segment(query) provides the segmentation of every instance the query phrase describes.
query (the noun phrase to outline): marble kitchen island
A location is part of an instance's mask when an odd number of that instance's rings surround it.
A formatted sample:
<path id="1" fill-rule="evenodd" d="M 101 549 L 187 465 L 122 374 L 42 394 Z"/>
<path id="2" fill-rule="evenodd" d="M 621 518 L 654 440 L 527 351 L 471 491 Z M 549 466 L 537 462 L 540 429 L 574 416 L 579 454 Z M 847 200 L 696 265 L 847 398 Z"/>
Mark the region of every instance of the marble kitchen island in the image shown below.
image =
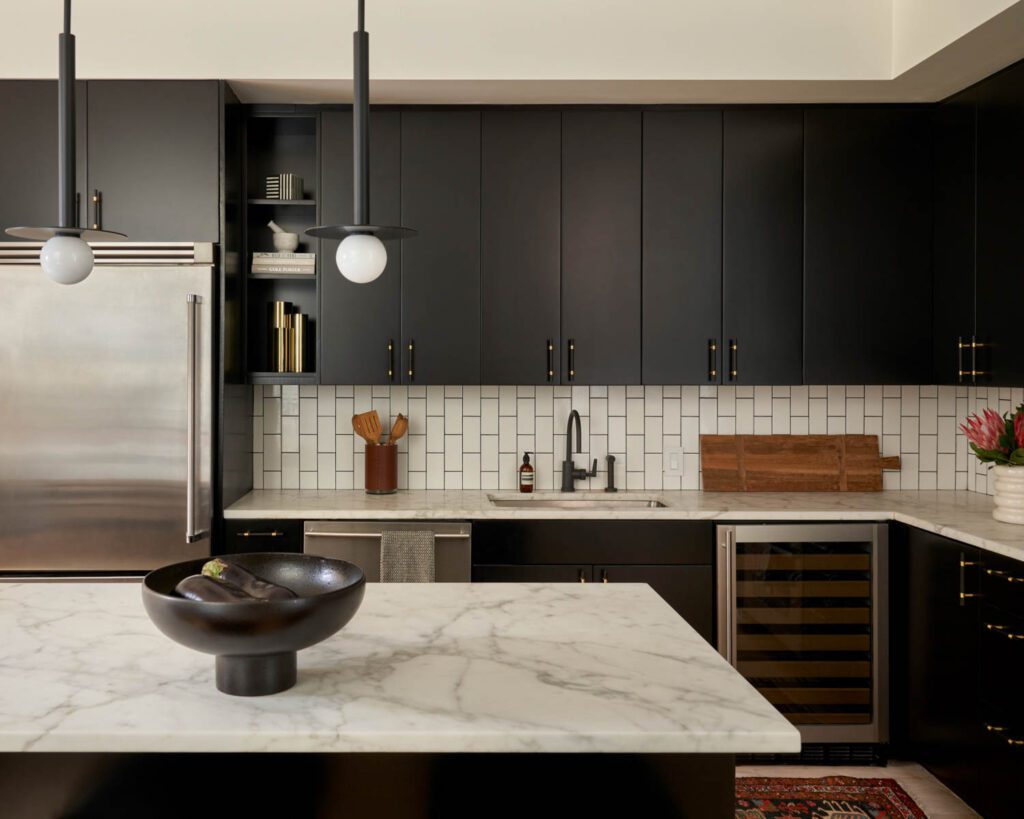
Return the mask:
<path id="1" fill-rule="evenodd" d="M 734 753 L 799 751 L 799 733 L 645 584 L 474 584 L 370 585 L 360 612 L 341 633 L 299 654 L 299 683 L 286 693 L 254 699 L 228 697 L 213 688 L 213 659 L 176 645 L 160 634 L 145 616 L 137 583 L 7 583 L 0 586 L 0 760 L 30 776 L 37 755 L 40 769 L 62 755 L 202 753 L 328 756 L 366 774 L 348 777 L 347 801 L 358 800 L 358 783 L 374 792 L 363 796 L 381 808 L 381 790 L 370 782 L 406 783 L 430 780 L 430 798 L 413 799 L 394 815 L 436 815 L 416 808 L 458 792 L 459 803 L 443 816 L 480 808 L 478 790 L 497 775 L 518 785 L 499 799 L 511 812 L 519 795 L 531 800 L 557 782 L 570 804 L 580 806 L 603 784 L 653 804 L 663 815 L 732 816 Z"/>

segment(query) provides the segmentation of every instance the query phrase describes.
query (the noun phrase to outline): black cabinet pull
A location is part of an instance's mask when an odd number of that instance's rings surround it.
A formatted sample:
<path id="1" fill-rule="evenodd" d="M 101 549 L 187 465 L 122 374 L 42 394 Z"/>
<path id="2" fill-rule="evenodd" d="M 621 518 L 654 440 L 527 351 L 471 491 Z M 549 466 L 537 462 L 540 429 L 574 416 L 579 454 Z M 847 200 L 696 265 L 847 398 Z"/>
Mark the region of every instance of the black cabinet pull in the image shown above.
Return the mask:
<path id="1" fill-rule="evenodd" d="M 414 380 L 414 341 L 410 339 L 408 346 L 408 366 L 407 375 L 410 380 Z"/>
<path id="2" fill-rule="evenodd" d="M 387 345 L 387 377 L 390 382 L 394 382 L 394 340 L 389 338 Z"/>
<path id="3" fill-rule="evenodd" d="M 1015 738 L 1010 736 L 1005 736 L 1008 729 L 1006 726 L 997 725 L 989 723 L 984 723 L 985 730 L 989 732 L 999 734 L 1009 745 L 1016 746 L 1024 746 L 1024 739 Z"/>
<path id="4" fill-rule="evenodd" d="M 602 569 L 601 576 L 601 582 L 605 584 L 609 583 L 608 573 L 607 569 Z"/>
<path id="5" fill-rule="evenodd" d="M 985 572 L 988 576 L 1001 579 L 1008 583 L 1024 583 L 1024 576 L 1020 577 L 1014 576 L 1003 570 L 991 569 L 985 569 Z M 967 564 L 971 566 L 976 564 Z"/>
<path id="6" fill-rule="evenodd" d="M 574 363 L 575 357 L 575 342 L 573 338 L 568 339 L 568 380 L 573 381 L 575 378 L 575 367 Z"/>
<path id="7" fill-rule="evenodd" d="M 267 532 L 260 532 L 247 530 L 237 533 L 237 536 L 245 538 L 254 537 L 268 537 L 275 538 L 285 536 L 283 531 L 274 530 Z"/>
<path id="8" fill-rule="evenodd" d="M 547 352 L 547 360 L 546 381 L 551 382 L 554 376 L 553 361 L 554 347 L 552 339 L 548 339 L 546 348 Z"/>
<path id="9" fill-rule="evenodd" d="M 75 197 L 75 227 L 81 227 L 81 196 L 80 192 L 76 192 Z"/>
<path id="10" fill-rule="evenodd" d="M 962 385 L 967 374 L 964 365 L 964 351 L 969 345 L 965 343 L 962 336 L 958 336 L 957 340 L 956 361 L 957 383 Z"/>
<path id="11" fill-rule="evenodd" d="M 717 343 L 715 339 L 708 339 L 708 380 L 714 383 L 717 379 Z"/>
<path id="12" fill-rule="evenodd" d="M 95 188 L 92 195 L 93 209 L 93 217 L 92 230 L 102 230 L 102 192 Z"/>
<path id="13" fill-rule="evenodd" d="M 734 382 L 737 378 L 738 372 L 738 343 L 736 339 L 729 339 L 729 379 Z"/>
<path id="14" fill-rule="evenodd" d="M 587 581 L 585 576 L 585 572 L 583 568 L 578 569 L 578 583 L 586 583 Z"/>

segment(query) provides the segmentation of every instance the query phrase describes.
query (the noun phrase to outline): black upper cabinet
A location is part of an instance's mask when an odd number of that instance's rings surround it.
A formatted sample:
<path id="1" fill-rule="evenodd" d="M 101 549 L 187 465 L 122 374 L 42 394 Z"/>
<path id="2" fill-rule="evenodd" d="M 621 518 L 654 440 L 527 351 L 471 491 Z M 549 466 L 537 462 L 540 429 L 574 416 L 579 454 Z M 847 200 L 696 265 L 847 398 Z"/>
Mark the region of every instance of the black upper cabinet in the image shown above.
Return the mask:
<path id="1" fill-rule="evenodd" d="M 416 384 L 474 384 L 480 381 L 480 113 L 475 111 L 410 111 L 402 113 L 401 158 L 401 225 L 419 230 L 419 236 L 404 242 L 402 256 L 402 314 L 404 379 Z"/>
<path id="2" fill-rule="evenodd" d="M 960 375 L 963 370 L 972 370 L 970 350 L 961 349 L 960 343 L 969 344 L 976 332 L 975 317 L 976 98 L 973 88 L 938 106 L 933 115 L 933 195 L 934 217 L 932 258 L 934 279 L 933 334 L 933 373 L 937 384 L 971 383 L 971 376 Z"/>
<path id="3" fill-rule="evenodd" d="M 58 221 L 58 103 L 56 81 L 0 81 L 0 119 L 8 125 L 0 129 L 0 176 L 6 195 L 0 198 L 0 241 L 25 241 L 6 235 L 5 228 L 19 226 L 56 226 Z M 81 82 L 76 85 L 77 149 L 78 190 L 83 196 L 78 212 L 80 224 L 85 214 L 84 197 L 86 161 L 85 154 L 86 118 L 87 114 L 86 83 Z"/>
<path id="4" fill-rule="evenodd" d="M 803 114 L 798 109 L 730 110 L 724 114 L 723 275 L 722 383 L 742 384 L 802 384 L 803 192 Z"/>
<path id="5" fill-rule="evenodd" d="M 562 113 L 562 137 L 562 383 L 597 384 L 641 384 L 641 181 L 642 129 L 640 112 L 574 111 Z"/>
<path id="6" fill-rule="evenodd" d="M 992 382 L 999 385 L 1017 385 L 1024 381 L 1024 341 L 1011 311 L 1024 300 L 1024 278 L 1020 275 L 1024 262 L 1024 212 L 1020 206 L 1024 194 L 1024 114 L 1024 66 L 1023 62 L 987 81 L 978 87 L 977 288 L 977 333 L 981 341 L 991 345 L 985 369 L 991 372 Z"/>
<path id="7" fill-rule="evenodd" d="M 96 188 L 102 195 L 101 227 L 125 233 L 131 241 L 219 241 L 219 199 L 220 95 L 217 81 L 89 81 L 88 86 L 88 197 Z M 88 224 L 96 223 L 95 207 L 91 201 L 85 218 Z"/>
<path id="8" fill-rule="evenodd" d="M 645 112 L 643 116 L 643 264 L 642 379 L 645 384 L 718 383 L 720 370 L 716 362 L 721 332 L 722 229 L 722 113 L 718 111 Z"/>
<path id="9" fill-rule="evenodd" d="M 541 384 L 559 381 L 561 156 L 561 117 L 557 111 L 485 111 L 482 120 L 482 165 L 481 192 L 482 382 L 497 384 Z"/>
<path id="10" fill-rule="evenodd" d="M 335 260 L 338 240 L 321 240 L 320 314 L 320 381 L 329 384 L 387 384 L 400 382 L 400 308 L 402 273 L 402 242 L 387 241 L 388 265 L 379 278 L 367 284 L 355 284 L 344 278 L 338 271 Z M 351 111 L 324 111 L 321 120 L 321 160 L 320 212 L 323 224 L 351 224 L 353 217 L 353 136 Z M 401 115 L 397 112 L 373 112 L 370 117 L 370 220 L 378 225 L 399 225 L 401 218 L 400 166 L 401 162 Z"/>
<path id="11" fill-rule="evenodd" d="M 931 379 L 931 148 L 928 109 L 889 107 L 810 108 L 805 115 L 804 381 L 811 384 L 926 383 Z"/>

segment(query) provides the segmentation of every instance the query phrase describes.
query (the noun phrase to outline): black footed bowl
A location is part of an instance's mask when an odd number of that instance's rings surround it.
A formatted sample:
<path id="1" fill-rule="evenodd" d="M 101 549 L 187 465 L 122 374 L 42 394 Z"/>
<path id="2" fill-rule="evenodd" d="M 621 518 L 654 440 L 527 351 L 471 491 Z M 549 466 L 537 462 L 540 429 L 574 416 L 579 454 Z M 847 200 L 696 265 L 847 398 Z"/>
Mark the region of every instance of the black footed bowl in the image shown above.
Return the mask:
<path id="1" fill-rule="evenodd" d="M 223 693 L 244 696 L 257 696 L 281 692 L 295 685 L 297 673 L 297 652 L 330 637 L 348 623 L 362 603 L 365 586 L 364 572 L 357 566 L 346 561 L 293 553 L 250 553 L 224 557 L 265 579 L 291 589 L 299 596 L 295 599 L 251 602 L 198 602 L 174 595 L 175 585 L 187 576 L 200 573 L 205 558 L 169 565 L 148 573 L 141 589 L 146 612 L 157 627 L 171 639 L 197 651 L 216 655 L 216 686 Z"/>

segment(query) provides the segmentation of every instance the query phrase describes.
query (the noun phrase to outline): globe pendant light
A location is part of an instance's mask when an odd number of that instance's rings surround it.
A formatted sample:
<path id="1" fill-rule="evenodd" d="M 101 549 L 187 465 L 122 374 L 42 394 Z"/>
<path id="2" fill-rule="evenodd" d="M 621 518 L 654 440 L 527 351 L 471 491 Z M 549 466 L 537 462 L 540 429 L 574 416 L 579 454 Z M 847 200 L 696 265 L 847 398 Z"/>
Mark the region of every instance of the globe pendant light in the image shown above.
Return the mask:
<path id="1" fill-rule="evenodd" d="M 408 228 L 392 226 L 377 226 L 369 224 L 369 143 L 368 136 L 369 88 L 368 35 L 364 27 L 364 0 L 358 0 L 358 29 L 354 34 L 353 131 L 354 163 L 354 224 L 322 226 L 307 229 L 305 234 L 316 237 L 341 240 L 336 253 L 336 263 L 341 274 L 350 281 L 361 284 L 371 282 L 380 276 L 386 266 L 388 256 L 382 240 L 411 238 L 418 232 Z"/>
<path id="2" fill-rule="evenodd" d="M 71 1 L 64 0 L 64 30 L 59 36 L 58 126 L 59 144 L 59 225 L 55 227 L 13 227 L 6 230 L 8 235 L 33 241 L 45 241 L 39 257 L 42 270 L 52 280 L 61 284 L 74 284 L 82 281 L 92 272 L 94 261 L 93 251 L 86 242 L 123 239 L 126 235 L 112 231 L 79 228 L 76 224 L 75 85 L 75 39 L 71 32 Z"/>

